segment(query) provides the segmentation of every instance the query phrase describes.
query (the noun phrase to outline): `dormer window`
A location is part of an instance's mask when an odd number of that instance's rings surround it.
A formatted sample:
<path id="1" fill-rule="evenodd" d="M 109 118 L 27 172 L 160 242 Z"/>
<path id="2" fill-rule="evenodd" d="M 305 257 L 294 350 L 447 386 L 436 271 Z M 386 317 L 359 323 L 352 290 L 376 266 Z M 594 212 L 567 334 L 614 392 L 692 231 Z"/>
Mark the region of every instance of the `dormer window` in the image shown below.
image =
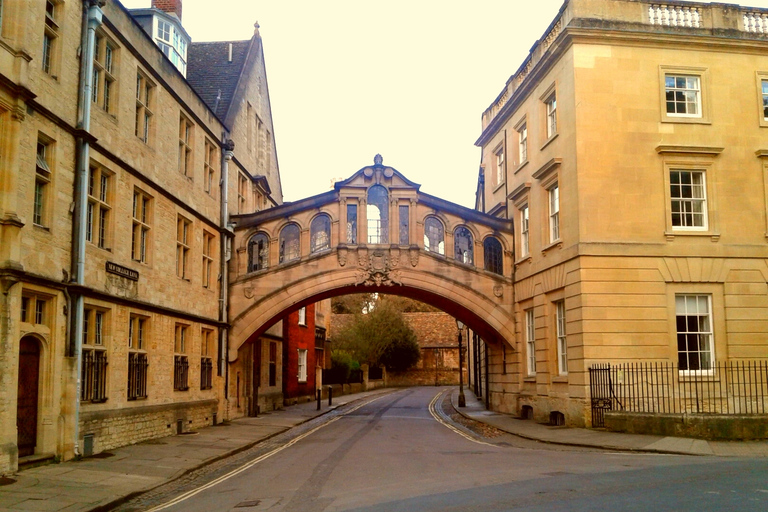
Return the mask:
<path id="1" fill-rule="evenodd" d="M 186 66 L 188 41 L 185 33 L 178 27 L 170 21 L 157 17 L 154 38 L 157 45 L 180 72 L 186 76 Z"/>

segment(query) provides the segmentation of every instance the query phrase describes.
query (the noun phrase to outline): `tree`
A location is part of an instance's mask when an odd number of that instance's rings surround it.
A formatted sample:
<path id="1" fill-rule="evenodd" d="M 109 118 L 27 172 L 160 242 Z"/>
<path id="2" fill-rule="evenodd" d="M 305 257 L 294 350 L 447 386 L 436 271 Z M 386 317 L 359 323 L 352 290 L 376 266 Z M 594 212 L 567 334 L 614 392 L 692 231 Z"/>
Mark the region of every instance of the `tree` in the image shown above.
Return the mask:
<path id="1" fill-rule="evenodd" d="M 376 305 L 365 314 L 361 313 L 356 313 L 353 319 L 334 339 L 334 343 L 338 348 L 351 354 L 359 361 L 375 366 L 384 365 L 390 370 L 399 371 L 405 370 L 417 363 L 420 358 L 420 350 L 415 332 L 407 323 L 401 313 L 391 304 L 386 301 L 377 301 Z"/>

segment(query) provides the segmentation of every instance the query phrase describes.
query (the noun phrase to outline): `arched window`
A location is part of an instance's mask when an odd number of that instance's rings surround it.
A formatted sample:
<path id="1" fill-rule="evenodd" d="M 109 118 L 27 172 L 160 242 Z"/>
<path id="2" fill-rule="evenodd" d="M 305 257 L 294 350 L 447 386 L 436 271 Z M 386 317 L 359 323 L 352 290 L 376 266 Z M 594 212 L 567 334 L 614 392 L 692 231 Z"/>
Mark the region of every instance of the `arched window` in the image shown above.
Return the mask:
<path id="1" fill-rule="evenodd" d="M 269 260 L 269 240 L 266 234 L 262 233 L 257 233 L 248 241 L 248 272 L 252 272 L 268 268 Z"/>
<path id="2" fill-rule="evenodd" d="M 425 220 L 424 229 L 424 242 L 425 250 L 443 255 L 445 254 L 444 231 L 443 225 L 441 221 L 434 217 L 429 217 Z"/>
<path id="3" fill-rule="evenodd" d="M 288 224 L 281 230 L 279 240 L 280 247 L 279 258 L 279 263 L 286 263 L 300 258 L 300 232 L 299 227 L 295 224 Z"/>
<path id="4" fill-rule="evenodd" d="M 329 215 L 322 214 L 313 219 L 310 226 L 310 252 L 312 253 L 328 249 L 330 248 L 330 235 L 331 223 Z"/>
<path id="5" fill-rule="evenodd" d="M 367 203 L 367 209 L 368 243 L 373 244 L 384 244 L 389 243 L 388 238 L 388 192 L 386 188 L 380 185 L 374 185 L 368 190 Z"/>
<path id="6" fill-rule="evenodd" d="M 502 257 L 503 255 L 501 243 L 495 237 L 489 237 L 484 240 L 483 248 L 484 246 L 484 269 L 491 272 L 501 275 L 503 275 L 503 261 Z"/>
<path id="7" fill-rule="evenodd" d="M 468 228 L 461 226 L 454 231 L 454 237 L 455 259 L 460 262 L 471 265 L 473 265 L 473 240 L 472 235 Z"/>

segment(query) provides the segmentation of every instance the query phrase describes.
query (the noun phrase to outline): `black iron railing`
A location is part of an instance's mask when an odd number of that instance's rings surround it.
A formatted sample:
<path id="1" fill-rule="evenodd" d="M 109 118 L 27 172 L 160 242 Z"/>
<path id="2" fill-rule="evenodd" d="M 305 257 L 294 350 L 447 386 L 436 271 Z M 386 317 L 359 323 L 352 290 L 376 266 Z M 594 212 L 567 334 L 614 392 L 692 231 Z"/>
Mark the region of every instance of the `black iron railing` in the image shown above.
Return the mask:
<path id="1" fill-rule="evenodd" d="M 128 370 L 128 387 L 127 396 L 128 400 L 133 400 L 147 397 L 147 374 L 148 362 L 146 353 L 133 352 L 129 353 Z"/>
<path id="2" fill-rule="evenodd" d="M 83 349 L 83 355 L 81 373 L 81 401 L 102 402 L 107 401 L 106 389 L 107 367 L 107 359 L 105 350 L 91 350 Z"/>
<path id="3" fill-rule="evenodd" d="M 680 370 L 677 364 L 666 362 L 649 362 L 597 365 L 589 368 L 592 415 L 593 426 L 604 426 L 604 414 L 606 410 L 646 413 L 743 415 L 765 414 L 768 410 L 768 361 L 731 361 L 713 364 L 707 369 L 692 371 Z"/>
<path id="4" fill-rule="evenodd" d="M 212 389 L 212 380 L 213 370 L 212 359 L 208 357 L 201 357 L 201 364 L 200 387 L 201 390 Z"/>
<path id="5" fill-rule="evenodd" d="M 188 373 L 189 365 L 187 356 L 174 356 L 174 390 L 180 391 L 184 391 L 188 390 Z"/>

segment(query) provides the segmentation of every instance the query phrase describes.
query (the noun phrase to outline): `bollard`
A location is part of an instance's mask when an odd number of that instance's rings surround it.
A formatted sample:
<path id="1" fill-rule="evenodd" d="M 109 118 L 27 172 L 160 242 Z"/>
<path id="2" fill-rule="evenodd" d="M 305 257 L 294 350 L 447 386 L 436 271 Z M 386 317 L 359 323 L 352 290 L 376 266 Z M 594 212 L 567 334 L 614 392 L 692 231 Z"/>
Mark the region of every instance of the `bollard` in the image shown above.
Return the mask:
<path id="1" fill-rule="evenodd" d="M 316 391 L 316 399 L 317 403 L 316 406 L 318 411 L 321 410 L 321 391 L 322 390 L 318 389 Z"/>
<path id="2" fill-rule="evenodd" d="M 331 406 L 333 406 L 332 405 L 333 388 L 330 386 L 329 385 L 328 391 L 328 405 Z"/>

